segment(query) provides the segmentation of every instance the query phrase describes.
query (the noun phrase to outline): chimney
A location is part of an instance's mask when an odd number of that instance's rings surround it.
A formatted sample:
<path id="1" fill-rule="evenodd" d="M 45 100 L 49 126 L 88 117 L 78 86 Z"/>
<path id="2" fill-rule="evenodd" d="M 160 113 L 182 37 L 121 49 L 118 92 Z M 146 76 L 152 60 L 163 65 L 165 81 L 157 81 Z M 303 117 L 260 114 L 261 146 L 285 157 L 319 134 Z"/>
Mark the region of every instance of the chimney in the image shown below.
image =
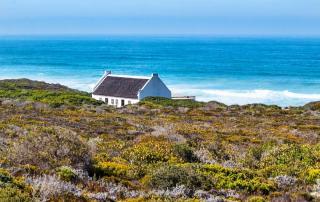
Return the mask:
<path id="1" fill-rule="evenodd" d="M 107 69 L 104 73 L 105 77 L 106 76 L 111 74 L 111 71 L 107 71 Z"/>
<path id="2" fill-rule="evenodd" d="M 159 77 L 159 74 L 158 73 L 154 73 L 153 72 L 152 77 Z"/>

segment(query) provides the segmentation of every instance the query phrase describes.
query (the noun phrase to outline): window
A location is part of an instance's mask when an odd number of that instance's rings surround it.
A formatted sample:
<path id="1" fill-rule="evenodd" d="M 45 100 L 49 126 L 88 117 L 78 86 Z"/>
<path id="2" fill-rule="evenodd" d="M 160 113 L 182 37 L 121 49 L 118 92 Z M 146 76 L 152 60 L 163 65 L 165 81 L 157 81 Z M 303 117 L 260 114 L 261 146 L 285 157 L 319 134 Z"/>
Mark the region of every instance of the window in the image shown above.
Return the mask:
<path id="1" fill-rule="evenodd" d="M 121 100 L 121 106 L 124 106 L 125 104 L 125 100 Z"/>
<path id="2" fill-rule="evenodd" d="M 108 104 L 108 98 L 105 98 L 105 103 Z"/>
<path id="3" fill-rule="evenodd" d="M 111 99 L 111 104 L 114 105 L 114 99 Z"/>
<path id="4" fill-rule="evenodd" d="M 118 99 L 116 99 L 116 105 L 118 105 Z"/>
<path id="5" fill-rule="evenodd" d="M 129 99 L 128 102 L 129 106 L 131 103 L 131 101 Z"/>

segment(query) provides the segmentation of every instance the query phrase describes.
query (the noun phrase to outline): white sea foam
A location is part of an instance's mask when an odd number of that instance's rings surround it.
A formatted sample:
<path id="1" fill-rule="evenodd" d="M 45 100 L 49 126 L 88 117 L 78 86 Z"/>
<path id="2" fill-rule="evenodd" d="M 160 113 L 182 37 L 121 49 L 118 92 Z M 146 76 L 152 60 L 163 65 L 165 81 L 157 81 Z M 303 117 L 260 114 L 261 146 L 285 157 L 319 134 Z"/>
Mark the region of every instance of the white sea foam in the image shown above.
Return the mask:
<path id="1" fill-rule="evenodd" d="M 177 87 L 172 86 L 171 89 L 175 95 L 193 95 L 197 96 L 197 100 L 202 101 L 209 101 L 213 100 L 217 101 L 222 102 L 229 105 L 234 104 L 241 104 L 239 105 L 257 103 L 271 104 L 275 104 L 281 106 L 300 106 L 312 101 L 320 101 L 320 94 L 314 93 L 300 93 L 292 92 L 287 90 L 281 91 L 277 91 L 264 89 L 246 90 L 236 90 L 228 89 L 224 90 L 216 89 L 210 89 L 192 88 L 188 87 L 182 88 L 181 86 Z"/>

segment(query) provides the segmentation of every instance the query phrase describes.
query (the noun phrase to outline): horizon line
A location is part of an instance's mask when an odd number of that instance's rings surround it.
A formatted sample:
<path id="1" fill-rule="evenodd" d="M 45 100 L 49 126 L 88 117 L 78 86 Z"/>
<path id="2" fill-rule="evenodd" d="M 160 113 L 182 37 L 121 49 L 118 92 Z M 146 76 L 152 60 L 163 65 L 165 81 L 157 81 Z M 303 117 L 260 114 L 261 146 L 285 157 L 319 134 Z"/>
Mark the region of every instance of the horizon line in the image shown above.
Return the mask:
<path id="1" fill-rule="evenodd" d="M 209 34 L 200 34 L 202 33 L 197 34 L 183 33 L 172 34 L 170 33 L 166 34 L 160 33 L 162 34 L 154 33 L 112 33 L 114 34 L 108 33 L 104 34 L 96 33 L 82 34 L 84 33 L 55 33 L 49 34 L 45 33 L 19 34 L 1 34 L 0 32 L 0 37 L 204 37 L 235 38 L 275 38 L 273 37 L 282 38 L 320 38 L 320 34 Z"/>

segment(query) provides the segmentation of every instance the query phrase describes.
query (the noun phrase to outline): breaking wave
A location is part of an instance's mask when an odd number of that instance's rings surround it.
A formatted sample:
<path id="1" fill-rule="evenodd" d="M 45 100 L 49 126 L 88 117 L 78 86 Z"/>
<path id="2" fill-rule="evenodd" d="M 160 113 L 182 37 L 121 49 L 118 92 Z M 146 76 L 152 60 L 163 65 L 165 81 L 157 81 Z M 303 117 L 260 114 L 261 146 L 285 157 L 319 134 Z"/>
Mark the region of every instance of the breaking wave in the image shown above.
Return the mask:
<path id="1" fill-rule="evenodd" d="M 239 105 L 256 103 L 271 104 L 275 104 L 283 107 L 288 106 L 300 106 L 313 101 L 320 101 L 320 94 L 314 93 L 311 94 L 307 93 L 300 93 L 292 92 L 287 90 L 281 91 L 277 91 L 265 89 L 245 90 L 235 90 L 229 89 L 225 90 L 211 89 L 206 89 L 188 88 L 184 89 L 180 87 L 172 87 L 171 89 L 175 95 L 193 95 L 197 96 L 197 100 L 202 101 L 218 101 L 230 105 L 235 104 L 239 104 Z"/>

